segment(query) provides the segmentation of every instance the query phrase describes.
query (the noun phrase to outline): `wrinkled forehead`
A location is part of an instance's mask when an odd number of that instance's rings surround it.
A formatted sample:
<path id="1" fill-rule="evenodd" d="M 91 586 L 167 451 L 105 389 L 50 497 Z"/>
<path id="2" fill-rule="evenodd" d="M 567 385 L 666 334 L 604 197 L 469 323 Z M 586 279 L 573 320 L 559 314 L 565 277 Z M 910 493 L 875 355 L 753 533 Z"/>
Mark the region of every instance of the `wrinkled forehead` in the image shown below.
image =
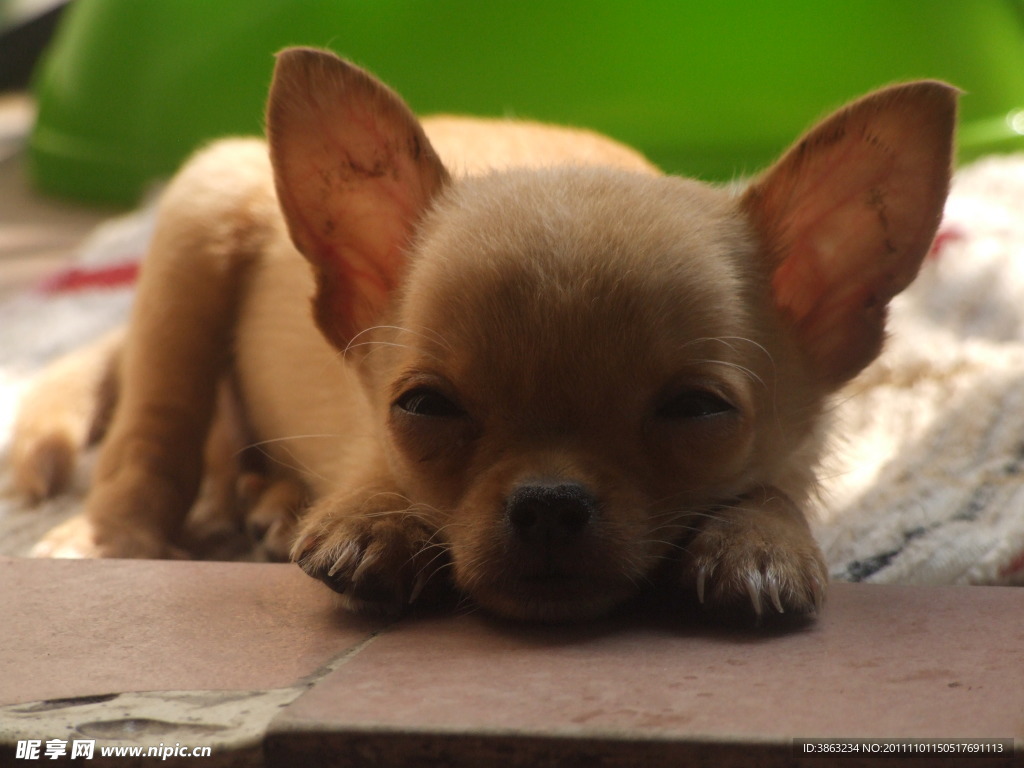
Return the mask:
<path id="1" fill-rule="evenodd" d="M 747 333 L 750 277 L 743 265 L 750 260 L 750 239 L 730 197 L 691 182 L 619 174 L 552 172 L 548 176 L 496 177 L 465 184 L 442 202 L 424 227 L 400 315 L 412 346 L 427 354 L 478 369 L 469 375 L 512 380 L 615 375 L 625 366 L 638 371 L 671 366 L 681 359 L 706 355 L 701 341 L 714 337 L 739 337 Z"/>

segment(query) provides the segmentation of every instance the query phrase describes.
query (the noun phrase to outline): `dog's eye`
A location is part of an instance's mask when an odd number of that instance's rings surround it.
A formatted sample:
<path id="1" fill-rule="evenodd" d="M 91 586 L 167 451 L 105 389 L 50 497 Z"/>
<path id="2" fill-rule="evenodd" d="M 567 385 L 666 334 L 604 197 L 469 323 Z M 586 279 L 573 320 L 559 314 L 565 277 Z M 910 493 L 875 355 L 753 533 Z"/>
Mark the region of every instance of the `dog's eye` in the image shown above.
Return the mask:
<path id="1" fill-rule="evenodd" d="M 659 418 L 667 420 L 686 420 L 701 419 L 736 411 L 734 406 L 723 398 L 706 390 L 692 389 L 680 392 L 659 407 L 657 414 Z"/>
<path id="2" fill-rule="evenodd" d="M 413 415 L 437 418 L 458 418 L 465 415 L 463 410 L 456 402 L 437 391 L 427 387 L 417 387 L 399 396 L 394 405 L 399 409 Z"/>

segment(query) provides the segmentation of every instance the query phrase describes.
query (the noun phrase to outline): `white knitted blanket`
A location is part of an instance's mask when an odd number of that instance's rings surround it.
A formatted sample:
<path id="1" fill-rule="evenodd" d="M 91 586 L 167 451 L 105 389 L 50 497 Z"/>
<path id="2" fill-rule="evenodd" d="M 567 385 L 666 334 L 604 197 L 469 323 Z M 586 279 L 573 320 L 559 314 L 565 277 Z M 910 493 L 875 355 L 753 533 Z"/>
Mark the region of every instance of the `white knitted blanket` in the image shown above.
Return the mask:
<path id="1" fill-rule="evenodd" d="M 881 358 L 852 384 L 839 403 L 836 447 L 823 478 L 823 507 L 814 525 L 834 577 L 839 580 L 929 584 L 1024 584 L 1024 157 L 995 157 L 973 164 L 957 173 L 936 247 L 915 284 L 894 302 L 889 345 Z M 56 276 L 44 286 L 0 304 L 0 466 L 4 459 L 16 397 L 34 371 L 47 360 L 123 321 L 132 295 L 130 272 L 122 267 L 139 259 L 151 230 L 152 213 L 146 210 L 103 227 L 84 245 L 77 270 Z M 14 498 L 0 498 L 0 554 L 25 554 L 39 536 L 77 508 L 82 488 L 72 495 L 29 511 Z"/>
<path id="2" fill-rule="evenodd" d="M 1024 155 L 989 158 L 962 169 L 956 176 L 934 252 L 915 283 L 894 301 L 888 346 L 880 359 L 850 387 L 849 396 L 838 408 L 842 426 L 834 467 L 825 481 L 826 500 L 817 531 L 835 577 L 843 580 L 928 584 L 1024 584 L 1024 215 Z"/>

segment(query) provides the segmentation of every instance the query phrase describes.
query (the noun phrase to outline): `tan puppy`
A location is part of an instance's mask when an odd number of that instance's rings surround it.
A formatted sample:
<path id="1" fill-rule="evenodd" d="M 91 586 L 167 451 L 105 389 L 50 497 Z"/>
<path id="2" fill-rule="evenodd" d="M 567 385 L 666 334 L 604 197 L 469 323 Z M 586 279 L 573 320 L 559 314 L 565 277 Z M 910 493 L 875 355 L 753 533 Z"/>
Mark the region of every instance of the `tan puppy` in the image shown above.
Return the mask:
<path id="1" fill-rule="evenodd" d="M 451 119 L 417 121 L 399 98 L 371 76 L 328 53 L 296 48 L 280 54 L 268 108 L 269 149 L 258 140 L 221 142 L 193 159 L 167 190 L 123 354 L 120 395 L 83 518 L 51 535 L 50 551 L 106 556 L 168 556 L 198 487 L 219 381 L 235 387 L 251 435 L 273 459 L 276 482 L 314 498 L 294 536 L 293 559 L 338 591 L 351 609 L 394 612 L 416 599 L 425 585 L 448 581 L 482 607 L 506 616 L 546 620 L 598 616 L 653 583 L 718 608 L 805 613 L 820 606 L 828 579 L 805 519 L 831 395 L 876 357 L 883 341 L 887 302 L 913 279 L 938 226 L 949 180 L 956 91 L 938 82 L 919 82 L 878 91 L 826 119 L 744 191 L 658 175 L 638 154 L 594 134 L 527 124 Z M 283 493 L 278 530 L 300 495 Z"/>

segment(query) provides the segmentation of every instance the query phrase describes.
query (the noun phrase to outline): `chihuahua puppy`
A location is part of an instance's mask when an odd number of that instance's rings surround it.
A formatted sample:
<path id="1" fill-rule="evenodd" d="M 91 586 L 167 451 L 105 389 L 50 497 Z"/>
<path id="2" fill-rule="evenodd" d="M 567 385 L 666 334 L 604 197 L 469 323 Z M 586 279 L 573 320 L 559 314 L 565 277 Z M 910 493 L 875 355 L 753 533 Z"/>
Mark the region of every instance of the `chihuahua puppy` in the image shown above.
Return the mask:
<path id="1" fill-rule="evenodd" d="M 369 74 L 327 52 L 292 48 L 279 55 L 267 110 L 268 141 L 229 140 L 203 151 L 181 171 L 164 196 L 119 366 L 118 398 L 83 516 L 50 535 L 49 551 L 113 557 L 169 557 L 203 475 L 203 448 L 224 386 L 236 393 L 248 434 L 271 458 L 278 520 L 299 566 L 334 589 L 352 610 L 394 613 L 444 582 L 496 615 L 531 620 L 580 619 L 604 614 L 652 583 L 725 611 L 812 613 L 823 603 L 828 572 L 807 523 L 831 396 L 879 354 L 888 302 L 914 278 L 939 223 L 949 183 L 956 90 L 939 82 L 915 82 L 878 91 L 829 116 L 745 188 L 722 188 L 660 174 L 634 151 L 591 133 L 526 123 L 446 118 L 418 121 L 399 97 Z M 312 500 L 295 523 L 292 511 L 301 498 Z"/>

